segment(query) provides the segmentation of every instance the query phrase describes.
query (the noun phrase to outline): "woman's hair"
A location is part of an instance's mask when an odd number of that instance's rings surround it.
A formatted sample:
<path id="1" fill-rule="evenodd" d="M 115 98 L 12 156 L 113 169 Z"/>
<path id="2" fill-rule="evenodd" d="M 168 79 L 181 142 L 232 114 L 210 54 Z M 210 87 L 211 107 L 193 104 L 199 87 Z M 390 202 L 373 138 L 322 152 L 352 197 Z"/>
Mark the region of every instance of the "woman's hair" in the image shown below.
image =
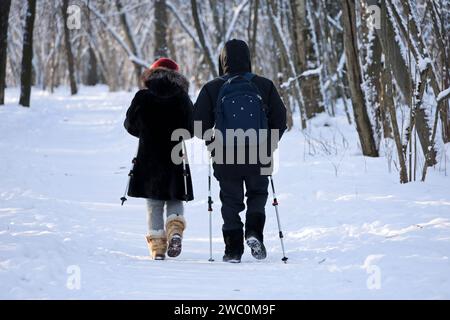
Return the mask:
<path id="1" fill-rule="evenodd" d="M 139 86 L 141 89 L 146 88 L 148 88 L 148 81 L 150 77 L 153 72 L 153 70 L 148 68 L 146 68 L 142 74 L 140 78 L 140 82 Z"/>
<path id="2" fill-rule="evenodd" d="M 146 88 L 151 89 L 156 89 L 154 87 L 150 88 L 150 87 L 155 85 L 157 82 L 164 85 L 161 88 L 156 88 L 160 90 L 165 91 L 170 84 L 179 86 L 183 91 L 188 92 L 189 88 L 189 83 L 187 79 L 183 75 L 176 71 L 163 67 L 158 67 L 156 68 L 146 69 L 141 76 L 141 89 Z"/>

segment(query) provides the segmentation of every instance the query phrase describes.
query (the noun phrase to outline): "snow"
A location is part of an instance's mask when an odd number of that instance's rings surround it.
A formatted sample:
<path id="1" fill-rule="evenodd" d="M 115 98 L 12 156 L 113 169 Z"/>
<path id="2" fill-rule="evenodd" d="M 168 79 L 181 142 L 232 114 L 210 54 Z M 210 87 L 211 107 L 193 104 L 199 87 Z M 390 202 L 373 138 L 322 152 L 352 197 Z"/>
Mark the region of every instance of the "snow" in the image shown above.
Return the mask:
<path id="1" fill-rule="evenodd" d="M 436 98 L 437 102 L 439 102 L 444 99 L 450 95 L 450 87 L 446 89 L 439 93 L 438 97 Z"/>
<path id="2" fill-rule="evenodd" d="M 122 126 L 124 115 L 134 92 L 108 92 L 106 87 L 80 87 L 80 94 L 72 97 L 68 88 L 60 88 L 52 95 L 33 88 L 31 109 L 17 106 L 19 89 L 6 89 L 6 105 L 0 108 L 0 299 L 30 298 L 57 299 L 243 299 L 362 298 L 377 299 L 407 298 L 450 299 L 450 206 L 449 177 L 437 169 L 430 169 L 426 183 L 399 184 L 397 172 L 388 173 L 386 158 L 364 158 L 358 148 L 356 129 L 347 125 L 344 113 L 333 119 L 323 115 L 311 122 L 306 135 L 295 128 L 284 136 L 280 148 L 280 168 L 274 178 L 280 204 L 280 212 L 289 262 L 283 265 L 274 210 L 267 204 L 266 242 L 269 258 L 260 262 L 253 259 L 247 250 L 240 265 L 220 263 L 223 249 L 218 184 L 214 180 L 213 246 L 215 262 L 209 263 L 208 216 L 206 209 L 207 165 L 191 161 L 196 199 L 186 206 L 187 228 L 181 257 L 160 262 L 149 259 L 144 237 L 146 232 L 145 205 L 143 199 L 131 199 L 121 208 L 119 199 L 125 187 L 130 160 L 135 152 L 137 140 L 126 133 Z M 198 139 L 187 144 L 190 156 L 205 149 Z"/>
<path id="3" fill-rule="evenodd" d="M 301 73 L 299 76 L 293 77 L 288 78 L 284 83 L 282 83 L 280 87 L 283 88 L 289 88 L 293 81 L 296 81 L 297 79 L 310 77 L 311 76 L 319 76 L 322 70 L 322 66 L 321 64 L 318 68 L 310 69 L 307 70 Z"/>
<path id="4" fill-rule="evenodd" d="M 329 15 L 327 15 L 327 19 L 338 31 L 343 32 L 343 29 L 339 22 L 338 22 Z"/>
<path id="5" fill-rule="evenodd" d="M 432 62 L 430 58 L 425 58 L 419 57 L 418 66 L 419 67 L 419 71 L 421 72 L 425 71 L 429 64 L 430 66 Z"/>

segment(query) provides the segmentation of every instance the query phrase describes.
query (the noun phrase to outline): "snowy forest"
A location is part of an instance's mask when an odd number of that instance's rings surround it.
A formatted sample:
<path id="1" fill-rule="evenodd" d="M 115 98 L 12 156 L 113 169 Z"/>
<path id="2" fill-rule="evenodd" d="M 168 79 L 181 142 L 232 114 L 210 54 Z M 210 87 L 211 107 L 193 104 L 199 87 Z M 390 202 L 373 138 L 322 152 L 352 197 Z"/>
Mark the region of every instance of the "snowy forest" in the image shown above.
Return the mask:
<path id="1" fill-rule="evenodd" d="M 71 94 L 75 95 L 80 84 L 87 85 L 106 84 L 110 91 L 127 90 L 140 86 L 141 73 L 157 58 L 168 55 L 179 62 L 192 84 L 193 92 L 209 79 L 217 76 L 217 58 L 224 43 L 231 38 L 245 39 L 250 46 L 254 71 L 274 80 L 278 85 L 288 110 L 288 128 L 308 129 L 308 120 L 323 112 L 332 117 L 344 111 L 349 123 L 354 125 L 358 133 L 362 154 L 378 158 L 381 149 L 398 158 L 395 162 L 402 183 L 426 178 L 427 168 L 441 161 L 439 151 L 450 139 L 449 87 L 450 83 L 449 52 L 450 2 L 442 0 L 374 0 L 356 1 L 298 0 L 186 1 L 173 0 L 137 1 L 51 0 L 41 1 L 5 0 L 1 2 L 0 103 L 4 103 L 5 86 L 21 86 L 20 105 L 30 106 L 30 86 L 37 86 L 52 93 L 57 86 L 70 85 Z M 387 139 L 395 142 L 385 149 L 381 146 Z"/>
<path id="2" fill-rule="evenodd" d="M 0 220 L 0 297 L 7 298 L 233 298 L 399 298 L 449 298 L 450 195 L 449 191 L 450 137 L 450 0 L 28 0 L 0 0 L 0 8 Z M 188 225 L 184 252 L 178 265 L 168 260 L 168 270 L 174 271 L 174 278 L 153 278 L 160 267 L 152 265 L 153 276 L 148 274 L 148 256 L 143 238 L 145 228 L 143 203 L 131 199 L 123 208 L 118 203 L 137 141 L 123 130 L 124 115 L 136 90 L 143 87 L 142 74 L 157 58 L 166 57 L 176 60 L 190 84 L 189 94 L 194 102 L 203 85 L 218 76 L 218 57 L 225 43 L 234 38 L 246 41 L 251 51 L 253 72 L 274 82 L 286 107 L 288 129 L 280 143 L 280 169 L 275 176 L 289 261 L 279 273 L 279 243 L 271 206 L 267 205 L 267 233 L 268 263 L 239 267 L 241 274 L 251 273 L 248 278 L 229 279 L 227 267 L 213 269 L 198 262 L 207 256 L 206 165 L 191 166 L 196 199 L 187 205 Z M 214 255 L 222 253 L 221 222 L 217 188 L 214 184 Z M 65 287 L 69 270 L 82 270 L 82 288 Z M 365 283 L 377 267 L 381 269 L 381 285 Z M 187 146 L 194 156 L 205 146 L 194 138 Z M 167 280 L 180 290 L 174 293 L 167 290 Z"/>

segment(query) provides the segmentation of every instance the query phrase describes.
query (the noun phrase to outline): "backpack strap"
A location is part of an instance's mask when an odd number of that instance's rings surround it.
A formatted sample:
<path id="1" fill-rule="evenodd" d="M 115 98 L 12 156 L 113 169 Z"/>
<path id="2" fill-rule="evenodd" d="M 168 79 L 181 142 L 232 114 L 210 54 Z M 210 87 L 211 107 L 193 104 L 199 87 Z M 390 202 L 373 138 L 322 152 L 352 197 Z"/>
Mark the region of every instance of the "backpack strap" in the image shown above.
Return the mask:
<path id="1" fill-rule="evenodd" d="M 242 78 L 248 81 L 251 86 L 255 89 L 258 95 L 262 102 L 263 106 L 263 111 L 267 114 L 268 110 L 267 106 L 264 102 L 261 92 L 257 85 L 252 81 L 256 76 L 254 73 L 248 72 L 244 72 L 246 73 L 237 74 L 233 76 L 227 75 L 220 77 L 220 79 L 224 81 L 224 82 L 219 91 L 218 97 L 214 111 L 217 112 L 217 107 L 221 102 L 221 98 L 223 94 L 223 92 L 227 84 L 229 84 L 234 80 L 240 78 Z"/>
<path id="2" fill-rule="evenodd" d="M 252 81 L 256 76 L 256 75 L 250 72 L 247 72 L 239 76 L 247 80 L 253 88 L 254 88 L 263 104 L 263 108 L 267 115 L 267 108 L 263 100 L 263 98 L 260 90 L 258 86 Z"/>
<path id="3" fill-rule="evenodd" d="M 247 72 L 243 73 L 237 74 L 233 76 L 228 75 L 220 77 L 223 80 L 229 83 L 230 83 L 236 79 L 241 78 L 242 78 L 248 81 L 249 82 L 253 81 L 252 80 L 256 75 L 250 72 Z"/>
<path id="4" fill-rule="evenodd" d="M 252 80 L 256 75 L 250 72 L 245 72 L 247 73 L 242 74 L 242 78 L 243 76 L 246 80 L 251 81 L 252 81 Z"/>

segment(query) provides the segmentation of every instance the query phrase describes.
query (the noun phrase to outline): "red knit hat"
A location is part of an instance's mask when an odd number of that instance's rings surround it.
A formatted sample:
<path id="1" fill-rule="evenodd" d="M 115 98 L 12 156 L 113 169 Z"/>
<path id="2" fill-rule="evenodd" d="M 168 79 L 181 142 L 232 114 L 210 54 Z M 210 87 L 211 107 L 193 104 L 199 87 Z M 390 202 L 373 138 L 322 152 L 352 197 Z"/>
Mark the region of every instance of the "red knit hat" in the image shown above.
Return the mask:
<path id="1" fill-rule="evenodd" d="M 179 66 L 174 60 L 167 58 L 160 58 L 154 62 L 150 67 L 149 69 L 154 69 L 160 67 L 161 67 L 176 71 L 179 71 Z"/>

